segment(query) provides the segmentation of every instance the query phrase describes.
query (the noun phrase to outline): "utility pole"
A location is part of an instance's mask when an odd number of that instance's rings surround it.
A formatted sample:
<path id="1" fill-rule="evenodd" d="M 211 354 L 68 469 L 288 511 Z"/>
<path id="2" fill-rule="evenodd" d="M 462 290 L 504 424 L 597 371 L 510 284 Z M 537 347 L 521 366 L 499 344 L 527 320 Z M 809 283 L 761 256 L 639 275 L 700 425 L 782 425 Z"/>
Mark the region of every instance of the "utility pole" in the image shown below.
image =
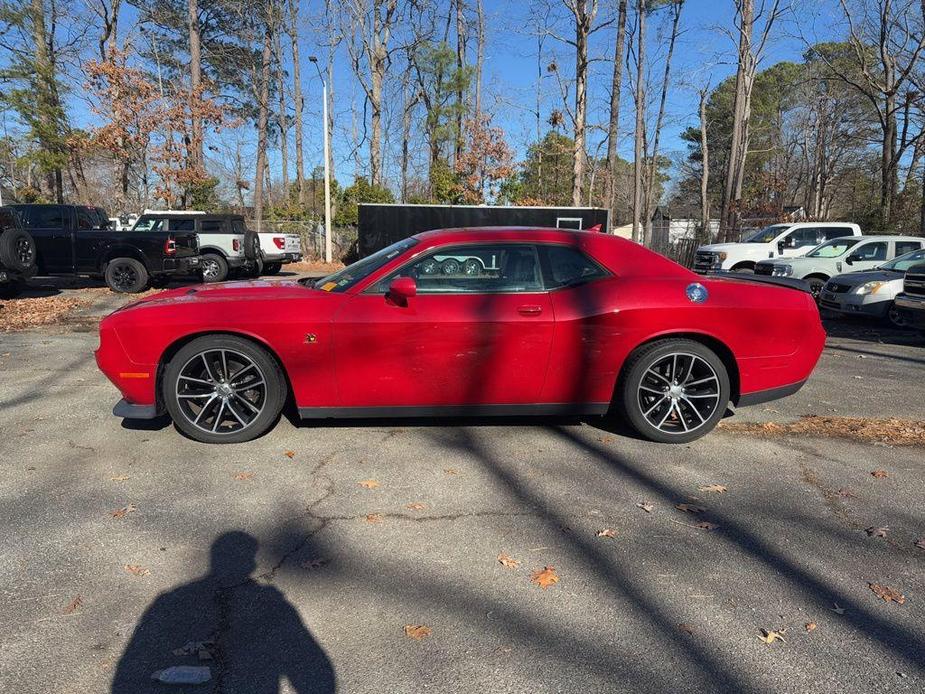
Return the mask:
<path id="1" fill-rule="evenodd" d="M 325 263 L 333 262 L 332 247 L 331 213 L 330 190 L 330 170 L 329 165 L 330 153 L 328 119 L 328 109 L 327 84 L 318 64 L 317 56 L 309 56 L 309 60 L 315 67 L 322 82 L 323 92 L 323 145 L 324 169 L 325 215 Z"/>

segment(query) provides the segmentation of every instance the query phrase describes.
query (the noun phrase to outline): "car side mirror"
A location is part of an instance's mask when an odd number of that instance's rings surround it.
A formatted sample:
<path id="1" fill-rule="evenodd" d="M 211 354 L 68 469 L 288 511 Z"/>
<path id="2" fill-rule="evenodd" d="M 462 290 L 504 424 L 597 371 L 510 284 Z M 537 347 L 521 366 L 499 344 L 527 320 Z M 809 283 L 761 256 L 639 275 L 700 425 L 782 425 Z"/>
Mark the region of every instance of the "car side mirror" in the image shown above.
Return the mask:
<path id="1" fill-rule="evenodd" d="M 386 296 L 399 305 L 406 305 L 409 298 L 415 296 L 417 292 L 416 281 L 411 277 L 398 277 L 393 280 L 390 285 Z"/>
<path id="2" fill-rule="evenodd" d="M 777 245 L 779 254 L 783 254 L 785 248 L 788 244 L 787 240 L 780 240 Z"/>
<path id="3" fill-rule="evenodd" d="M 851 254 L 849 255 L 848 255 L 845 261 L 847 265 L 852 265 L 854 261 L 860 260 L 860 256 L 856 254 Z"/>

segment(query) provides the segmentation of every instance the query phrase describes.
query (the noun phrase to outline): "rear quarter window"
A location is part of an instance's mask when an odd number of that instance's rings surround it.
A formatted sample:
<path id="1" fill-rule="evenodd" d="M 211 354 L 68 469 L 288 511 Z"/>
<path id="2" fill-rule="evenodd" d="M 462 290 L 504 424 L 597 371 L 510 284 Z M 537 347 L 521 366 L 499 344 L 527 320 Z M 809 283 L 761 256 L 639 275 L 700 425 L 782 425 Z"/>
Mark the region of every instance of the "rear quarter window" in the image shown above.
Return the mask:
<path id="1" fill-rule="evenodd" d="M 580 250 L 569 246 L 547 245 L 540 245 L 540 251 L 543 257 L 544 275 L 544 282 L 547 289 L 552 289 L 586 283 L 606 276 L 610 274 Z"/>
<path id="2" fill-rule="evenodd" d="M 200 233 L 223 233 L 223 220 L 202 220 L 200 224 Z"/>

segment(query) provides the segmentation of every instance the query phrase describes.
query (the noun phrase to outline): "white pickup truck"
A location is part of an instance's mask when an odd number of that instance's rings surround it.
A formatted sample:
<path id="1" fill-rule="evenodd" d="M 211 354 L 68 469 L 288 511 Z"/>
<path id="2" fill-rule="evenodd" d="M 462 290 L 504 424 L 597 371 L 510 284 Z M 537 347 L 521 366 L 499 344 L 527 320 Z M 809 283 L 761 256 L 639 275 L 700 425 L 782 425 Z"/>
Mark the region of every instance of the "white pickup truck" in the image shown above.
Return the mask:
<path id="1" fill-rule="evenodd" d="M 262 262 L 262 274 L 272 275 L 279 272 L 283 264 L 301 261 L 303 256 L 301 246 L 301 237 L 298 233 L 279 232 L 262 232 L 258 233 L 260 245 L 260 255 Z"/>
<path id="2" fill-rule="evenodd" d="M 753 273 L 757 262 L 762 260 L 801 256 L 825 241 L 847 236 L 860 236 L 862 232 L 858 224 L 834 222 L 801 222 L 775 224 L 756 231 L 739 243 L 723 243 L 706 245 L 698 248 L 695 256 L 694 271 L 701 274 L 727 271 Z"/>

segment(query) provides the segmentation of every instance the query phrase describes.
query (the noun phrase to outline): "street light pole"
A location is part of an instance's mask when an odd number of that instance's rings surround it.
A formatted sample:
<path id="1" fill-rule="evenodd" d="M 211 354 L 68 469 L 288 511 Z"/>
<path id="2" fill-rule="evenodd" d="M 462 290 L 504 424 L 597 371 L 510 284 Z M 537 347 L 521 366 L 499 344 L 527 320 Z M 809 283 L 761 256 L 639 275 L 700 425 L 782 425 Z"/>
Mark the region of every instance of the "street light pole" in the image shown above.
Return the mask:
<path id="1" fill-rule="evenodd" d="M 328 110 L 327 83 L 321 72 L 316 56 L 309 56 L 309 61 L 314 64 L 322 83 L 323 91 L 323 145 L 324 169 L 325 215 L 325 262 L 330 264 L 333 260 L 332 245 L 331 212 L 330 189 L 330 169 L 329 165 L 330 155 Z"/>

